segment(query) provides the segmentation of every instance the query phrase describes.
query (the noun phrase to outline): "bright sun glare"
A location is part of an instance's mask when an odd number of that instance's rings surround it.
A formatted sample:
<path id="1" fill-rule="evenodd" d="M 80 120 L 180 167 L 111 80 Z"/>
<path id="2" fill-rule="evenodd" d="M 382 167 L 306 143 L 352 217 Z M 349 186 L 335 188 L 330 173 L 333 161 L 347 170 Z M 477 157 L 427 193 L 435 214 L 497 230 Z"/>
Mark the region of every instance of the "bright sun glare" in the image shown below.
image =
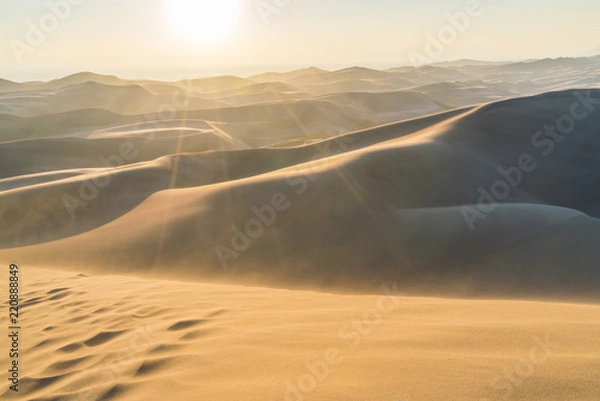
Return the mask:
<path id="1" fill-rule="evenodd" d="M 169 16 L 174 29 L 186 40 L 194 43 L 205 44 L 213 44 L 223 40 L 233 29 L 237 21 L 239 10 L 240 12 L 239 0 L 167 0 Z"/>

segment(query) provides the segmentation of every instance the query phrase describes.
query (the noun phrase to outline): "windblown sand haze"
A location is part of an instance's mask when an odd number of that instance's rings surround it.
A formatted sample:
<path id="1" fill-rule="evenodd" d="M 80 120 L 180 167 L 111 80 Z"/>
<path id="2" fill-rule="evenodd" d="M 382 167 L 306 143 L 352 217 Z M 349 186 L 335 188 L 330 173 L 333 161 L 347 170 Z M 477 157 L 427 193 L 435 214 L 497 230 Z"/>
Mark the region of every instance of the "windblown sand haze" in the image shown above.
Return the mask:
<path id="1" fill-rule="evenodd" d="M 18 331 L 17 341 L 3 334 L 0 365 L 5 372 L 0 389 L 2 399 L 74 401 L 95 400 L 284 400 L 465 401 L 518 400 L 600 400 L 600 191 L 600 57 L 507 63 L 446 63 L 381 70 L 359 67 L 330 70 L 315 67 L 243 77 L 229 75 L 172 82 L 126 79 L 86 71 L 46 82 L 0 82 L 0 258 L 15 278 L 2 281 L 2 294 L 20 294 L 2 301 L 2 325 Z M 19 317 L 13 322 L 9 311 L 18 298 Z M 18 357 L 4 351 L 18 345 Z M 16 360 L 19 373 L 7 372 Z M 16 374 L 19 392 L 11 389 Z"/>

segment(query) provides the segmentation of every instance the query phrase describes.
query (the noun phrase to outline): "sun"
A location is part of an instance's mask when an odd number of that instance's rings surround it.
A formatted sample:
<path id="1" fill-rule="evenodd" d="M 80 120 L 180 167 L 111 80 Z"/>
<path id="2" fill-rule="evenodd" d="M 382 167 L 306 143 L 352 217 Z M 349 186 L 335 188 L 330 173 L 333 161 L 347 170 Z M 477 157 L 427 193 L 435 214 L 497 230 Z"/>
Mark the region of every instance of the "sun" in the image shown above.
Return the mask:
<path id="1" fill-rule="evenodd" d="M 240 10 L 239 0 L 167 0 L 167 4 L 170 21 L 175 31 L 184 39 L 193 43 L 204 44 L 214 44 L 223 41 L 234 29 L 238 19 Z"/>

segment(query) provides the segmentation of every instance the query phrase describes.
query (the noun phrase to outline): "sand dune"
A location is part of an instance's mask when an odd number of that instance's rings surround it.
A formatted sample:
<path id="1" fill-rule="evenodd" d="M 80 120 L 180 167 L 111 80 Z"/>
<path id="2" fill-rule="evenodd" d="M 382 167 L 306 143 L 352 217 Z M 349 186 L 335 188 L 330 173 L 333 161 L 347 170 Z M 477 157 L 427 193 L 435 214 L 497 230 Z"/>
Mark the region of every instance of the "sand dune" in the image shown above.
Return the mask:
<path id="1" fill-rule="evenodd" d="M 37 86 L 44 89 L 58 89 L 67 86 L 81 84 L 88 82 L 94 82 L 107 85 L 118 85 L 127 83 L 127 81 L 116 76 L 87 72 L 80 72 L 62 78 L 49 81 L 45 83 L 39 83 Z"/>
<path id="2" fill-rule="evenodd" d="M 266 103 L 295 100 L 309 99 L 314 97 L 307 93 L 303 93 L 293 86 L 279 82 L 267 82 L 265 83 L 253 84 L 246 86 L 240 88 L 214 92 L 204 95 L 234 105 L 241 105 L 257 103 Z"/>
<path id="3" fill-rule="evenodd" d="M 406 122 L 293 149 L 234 152 L 215 155 L 201 153 L 171 156 L 115 169 L 101 170 L 45 184 L 22 187 L 1 193 L 3 213 L 9 224 L 3 232 L 3 246 L 36 245 L 32 247 L 5 250 L 31 264 L 47 263 L 75 267 L 84 260 L 87 267 L 105 270 L 119 265 L 132 274 L 168 264 L 178 275 L 199 279 L 232 280 L 282 286 L 371 289 L 383 280 L 399 280 L 420 293 L 487 294 L 529 296 L 593 296 L 600 280 L 597 268 L 600 256 L 594 244 L 600 229 L 597 212 L 599 199 L 594 179 L 600 167 L 590 151 L 600 143 L 595 129 L 600 119 L 597 110 L 578 123 L 569 140 L 553 146 L 551 155 L 543 156 L 549 144 L 531 140 L 547 121 L 558 121 L 581 93 L 566 91 L 494 103 L 445 115 Z M 475 212 L 483 189 L 490 202 L 496 181 L 518 180 L 494 210 L 469 220 L 465 207 Z M 77 198 L 80 190 L 108 171 L 111 183 L 89 202 Z M 265 206 L 269 227 L 261 225 L 257 239 L 237 234 Z M 515 257 L 519 252 L 531 255 L 551 246 L 560 257 Z M 527 166 L 540 166 L 529 171 L 514 171 L 524 153 L 529 153 Z M 64 193 L 78 199 L 75 210 L 64 206 Z M 272 203 L 276 194 L 281 194 L 282 211 L 275 215 Z M 574 241 L 586 257 L 580 263 L 571 250 Z M 372 142 L 353 147 L 354 139 L 370 138 Z M 501 272 L 494 268 L 507 259 L 511 261 Z M 18 212 L 35 208 L 37 216 Z M 67 249 L 85 249 L 85 255 L 71 252 Z M 234 250 L 236 237 L 243 251 Z M 600 92 L 592 91 L 592 98 L 600 99 Z M 153 219 L 159 209 L 163 218 Z M 306 113 L 297 116 L 307 122 Z"/>
<path id="4" fill-rule="evenodd" d="M 376 81 L 380 79 L 386 79 L 390 78 L 390 74 L 388 72 L 355 66 L 356 67 L 352 67 L 330 72 L 324 71 L 320 72 L 316 72 L 313 70 L 306 70 L 303 74 L 295 76 L 287 81 L 292 84 L 301 85 L 320 83 L 330 83 L 340 81 Z"/>
<path id="5" fill-rule="evenodd" d="M 0 79 L 0 90 L 3 91 L 9 91 L 17 89 L 21 87 L 18 83 L 4 79 Z"/>
<path id="6" fill-rule="evenodd" d="M 381 71 L 357 66 L 331 72 L 314 67 L 285 73 L 266 73 L 247 78 L 226 76 L 169 82 L 127 79 L 85 72 L 48 82 L 17 83 L 0 80 L 0 260 L 20 265 L 23 320 L 21 388 L 24 400 L 70 401 L 179 399 L 236 400 L 426 400 L 489 401 L 598 400 L 599 339 L 600 231 L 600 102 L 599 57 L 506 63 L 484 63 L 467 60 L 420 67 L 400 67 Z M 9 398 L 7 381 L 2 381 L 0 399 Z M 2 351 L 0 365 L 11 363 Z"/>
<path id="7" fill-rule="evenodd" d="M 354 113 L 364 120 L 378 120 L 382 123 L 405 120 L 424 115 L 434 114 L 450 108 L 444 104 L 437 102 L 417 91 L 398 91 L 394 92 L 381 92 L 377 93 L 367 92 L 359 92 L 329 95 L 323 96 L 321 99 L 333 102 L 341 107 L 353 109 Z"/>
<path id="8" fill-rule="evenodd" d="M 177 109 L 187 108 L 194 109 L 202 109 L 224 107 L 227 103 L 201 98 L 175 86 L 166 84 L 162 94 L 157 94 L 139 84 L 131 84 L 109 85 L 92 81 L 88 81 L 53 89 L 39 89 L 9 93 L 3 96 L 0 109 L 2 113 L 29 117 L 73 111 L 84 109 L 102 109 L 122 114 L 139 114 L 153 112 L 167 105 Z M 172 100 L 174 95 L 178 96 L 176 104 Z M 155 84 L 149 87 L 157 89 Z"/>
<path id="9" fill-rule="evenodd" d="M 227 89 L 235 89 L 254 84 L 255 82 L 250 79 L 243 78 L 232 76 L 218 76 L 220 77 L 202 78 L 185 81 L 182 81 L 183 84 L 188 85 L 195 91 L 202 93 L 222 90 Z"/>
<path id="10" fill-rule="evenodd" d="M 376 296 L 346 296 L 245 287 L 147 280 L 115 276 L 91 277 L 80 274 L 26 268 L 22 275 L 26 288 L 23 308 L 29 319 L 28 330 L 37 336 L 23 337 L 23 366 L 27 367 L 21 386 L 25 400 L 137 400 L 160 399 L 198 400 L 199 394 L 206 399 L 227 401 L 248 400 L 424 400 L 497 400 L 507 398 L 525 401 L 542 401 L 553 399 L 596 401 L 598 381 L 594 374 L 600 367 L 600 308 L 596 305 L 527 302 L 449 300 L 400 296 L 391 282 Z M 6 396 L 7 383 L 0 384 L 0 397 Z M 0 362 L 5 364 L 5 354 L 1 354 Z"/>
<path id="11" fill-rule="evenodd" d="M 264 73 L 248 77 L 252 80 L 256 82 L 285 82 L 301 76 L 308 75 L 323 75 L 330 72 L 316 67 L 310 67 L 306 68 L 284 73 L 274 72 L 268 73 Z"/>
<path id="12" fill-rule="evenodd" d="M 504 83 L 492 84 L 487 84 L 482 81 L 466 81 L 458 83 L 452 83 L 448 82 L 431 84 L 410 88 L 410 91 L 419 92 L 431 100 L 444 104 L 448 108 L 460 107 L 496 101 L 512 97 L 525 89 L 524 85 L 519 85 L 517 89 L 512 85 Z M 533 91 L 535 88 L 529 88 Z"/>

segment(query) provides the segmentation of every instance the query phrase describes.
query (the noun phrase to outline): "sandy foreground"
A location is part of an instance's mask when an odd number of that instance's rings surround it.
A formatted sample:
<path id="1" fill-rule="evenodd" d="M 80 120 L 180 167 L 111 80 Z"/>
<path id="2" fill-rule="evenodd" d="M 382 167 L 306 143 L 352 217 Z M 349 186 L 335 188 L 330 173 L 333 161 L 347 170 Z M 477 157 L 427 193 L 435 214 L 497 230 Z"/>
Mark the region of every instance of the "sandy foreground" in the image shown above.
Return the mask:
<path id="1" fill-rule="evenodd" d="M 21 269 L 21 379 L 19 395 L 15 398 L 4 379 L 0 391 L 1 399 L 44 400 L 316 400 L 377 400 L 388 401 L 431 400 L 598 400 L 600 384 L 600 305 L 536 302 L 433 299 L 402 296 L 395 282 L 382 283 L 381 295 L 360 296 L 144 279 L 129 277 L 89 275 L 30 268 Z M 0 366 L 8 366 L 7 353 L 0 353 Z M 2 336 L 2 352 L 9 347 L 6 336 Z M 1 326 L 7 326 L 7 318 L 3 312 Z M 5 280 L 1 293 L 7 293 Z"/>

